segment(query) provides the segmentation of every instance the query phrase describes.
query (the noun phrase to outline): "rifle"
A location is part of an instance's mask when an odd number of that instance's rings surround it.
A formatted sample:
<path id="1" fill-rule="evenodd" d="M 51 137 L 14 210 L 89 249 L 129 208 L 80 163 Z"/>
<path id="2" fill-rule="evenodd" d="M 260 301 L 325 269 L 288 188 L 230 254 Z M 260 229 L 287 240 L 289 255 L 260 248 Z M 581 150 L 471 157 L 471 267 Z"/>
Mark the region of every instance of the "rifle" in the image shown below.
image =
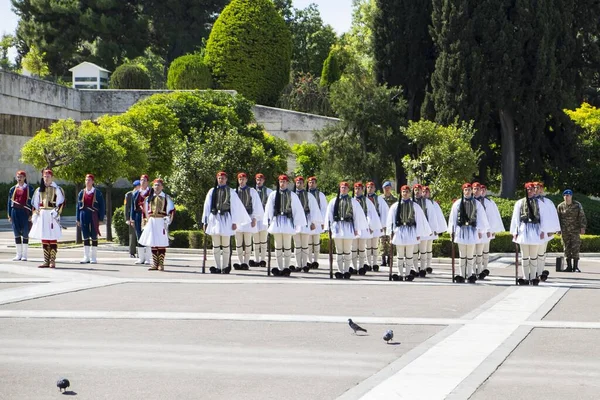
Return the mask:
<path id="1" fill-rule="evenodd" d="M 390 251 L 388 256 L 389 258 L 388 262 L 389 272 L 389 278 L 388 276 L 389 281 L 392 281 L 393 262 L 394 258 L 394 254 L 393 235 L 394 237 L 393 225 L 389 237 L 391 238 L 389 239 Z"/>
<path id="2" fill-rule="evenodd" d="M 519 258 L 519 250 L 518 245 L 519 244 L 515 243 L 515 284 L 518 285 L 518 276 Z"/>
<path id="3" fill-rule="evenodd" d="M 451 252 L 452 264 L 451 262 L 452 268 L 452 274 L 451 278 L 454 283 L 455 271 L 455 246 L 454 239 L 455 237 L 454 228 L 451 234 Z"/>
<path id="4" fill-rule="evenodd" d="M 268 276 L 271 276 L 271 255 L 270 238 L 270 234 L 267 230 L 267 255 L 268 253 L 267 262 L 267 272 Z M 268 228 L 270 225 L 270 221 L 269 219 L 267 226 Z"/>
<path id="5" fill-rule="evenodd" d="M 203 255 L 202 270 L 202 274 L 205 274 L 205 270 L 207 255 L 207 241 L 206 224 L 204 224 L 203 227 Z"/>
<path id="6" fill-rule="evenodd" d="M 331 223 L 329 220 L 328 237 L 328 243 L 329 261 L 329 265 L 330 279 L 333 279 L 333 257 L 332 242 Z"/>

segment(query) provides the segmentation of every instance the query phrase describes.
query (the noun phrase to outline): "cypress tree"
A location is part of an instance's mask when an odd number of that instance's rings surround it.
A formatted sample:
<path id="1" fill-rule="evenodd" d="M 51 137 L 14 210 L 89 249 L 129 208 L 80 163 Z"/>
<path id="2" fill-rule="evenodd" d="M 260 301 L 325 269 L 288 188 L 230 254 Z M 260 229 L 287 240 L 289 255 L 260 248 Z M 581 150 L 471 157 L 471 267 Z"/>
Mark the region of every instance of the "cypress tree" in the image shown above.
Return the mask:
<path id="1" fill-rule="evenodd" d="M 421 108 L 434 66 L 435 52 L 429 29 L 431 22 L 432 0 L 376 0 L 377 10 L 374 16 L 373 29 L 373 38 L 376 78 L 378 83 L 402 87 L 404 97 L 408 103 L 408 120 L 419 120 L 421 113 Z"/>

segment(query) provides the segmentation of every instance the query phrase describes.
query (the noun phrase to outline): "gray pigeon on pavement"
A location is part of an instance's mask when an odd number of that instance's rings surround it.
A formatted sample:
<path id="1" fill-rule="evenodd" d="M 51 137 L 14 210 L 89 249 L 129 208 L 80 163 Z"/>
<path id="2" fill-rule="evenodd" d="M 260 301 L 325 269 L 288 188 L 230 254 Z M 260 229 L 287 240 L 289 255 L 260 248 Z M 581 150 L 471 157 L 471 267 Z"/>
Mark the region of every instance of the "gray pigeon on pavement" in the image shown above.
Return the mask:
<path id="1" fill-rule="evenodd" d="M 70 386 L 70 384 L 69 380 L 65 378 L 62 378 L 57 381 L 57 386 L 61 392 Z"/>
<path id="2" fill-rule="evenodd" d="M 389 341 L 392 340 L 394 335 L 393 330 L 387 330 L 384 336 L 383 335 L 383 340 L 385 340 L 389 345 Z"/>
<path id="3" fill-rule="evenodd" d="M 354 331 L 355 335 L 357 331 L 361 331 L 367 333 L 367 330 L 361 327 L 352 321 L 352 319 L 348 319 L 348 323 L 351 328 Z"/>

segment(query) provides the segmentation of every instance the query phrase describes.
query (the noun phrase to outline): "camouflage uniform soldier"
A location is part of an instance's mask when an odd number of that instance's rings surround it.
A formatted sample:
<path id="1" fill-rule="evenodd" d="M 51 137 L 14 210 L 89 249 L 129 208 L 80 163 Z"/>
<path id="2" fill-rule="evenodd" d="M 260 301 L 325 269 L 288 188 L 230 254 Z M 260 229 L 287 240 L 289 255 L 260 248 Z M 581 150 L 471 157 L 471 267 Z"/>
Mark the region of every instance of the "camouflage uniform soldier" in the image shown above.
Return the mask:
<path id="1" fill-rule="evenodd" d="M 390 237 L 387 233 L 382 235 L 380 241 L 379 250 L 382 256 L 382 262 L 381 266 L 387 266 L 389 257 L 390 249 Z M 397 202 L 398 202 L 398 198 L 392 194 L 392 185 L 390 181 L 385 181 L 382 187 L 384 192 L 380 197 L 387 203 L 388 207 L 390 207 Z"/>
<path id="2" fill-rule="evenodd" d="M 580 234 L 585 234 L 587 222 L 581 203 L 572 200 L 573 191 L 568 189 L 563 192 L 564 201 L 558 205 L 557 209 L 562 235 L 562 242 L 564 249 L 564 254 L 567 261 L 567 268 L 564 272 L 582 272 L 578 267 L 580 244 L 581 246 Z"/>

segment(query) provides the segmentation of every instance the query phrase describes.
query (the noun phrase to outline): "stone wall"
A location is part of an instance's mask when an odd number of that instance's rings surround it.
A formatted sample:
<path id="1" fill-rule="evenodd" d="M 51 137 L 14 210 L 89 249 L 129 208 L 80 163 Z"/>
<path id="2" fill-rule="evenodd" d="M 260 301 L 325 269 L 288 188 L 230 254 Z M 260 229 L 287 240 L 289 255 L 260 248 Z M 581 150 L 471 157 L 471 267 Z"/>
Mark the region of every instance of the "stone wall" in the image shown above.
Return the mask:
<path id="1" fill-rule="evenodd" d="M 140 100 L 157 93 L 166 93 L 170 91 L 144 90 L 77 90 L 37 79 L 0 71 L 0 182 L 8 182 L 13 180 L 15 170 L 22 169 L 33 173 L 33 168 L 19 162 L 21 146 L 41 129 L 46 128 L 53 122 L 60 119 L 71 118 L 77 121 L 96 118 L 102 115 L 123 113 L 131 106 Z M 263 125 L 268 132 L 293 144 L 302 143 L 303 141 L 312 142 L 313 132 L 338 121 L 337 119 L 258 105 L 253 109 L 257 122 Z M 293 161 L 288 167 L 293 168 Z"/>

